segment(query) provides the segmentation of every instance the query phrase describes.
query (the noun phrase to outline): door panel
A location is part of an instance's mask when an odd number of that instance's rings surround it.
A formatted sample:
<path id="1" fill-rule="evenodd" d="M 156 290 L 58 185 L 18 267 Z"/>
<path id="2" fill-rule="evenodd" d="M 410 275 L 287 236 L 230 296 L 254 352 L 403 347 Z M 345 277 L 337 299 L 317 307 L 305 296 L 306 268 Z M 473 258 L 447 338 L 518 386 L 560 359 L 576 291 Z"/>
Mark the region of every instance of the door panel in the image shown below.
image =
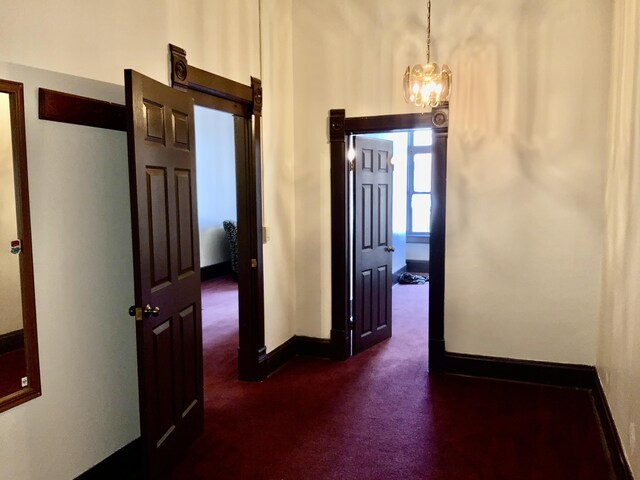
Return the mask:
<path id="1" fill-rule="evenodd" d="M 195 167 L 193 112 L 193 100 L 186 94 L 170 88 L 128 69 L 125 73 L 127 108 L 136 305 L 143 308 L 149 306 L 148 312 L 136 315 L 141 423 L 141 428 L 147 473 L 153 478 L 167 472 L 180 457 L 183 451 L 203 428 L 202 345 L 199 255 Z"/>
<path id="2" fill-rule="evenodd" d="M 157 288 L 170 281 L 169 233 L 167 195 L 167 186 L 166 169 L 162 168 L 150 168 L 146 167 L 147 182 L 148 229 L 149 243 L 151 262 L 151 277 L 152 287 Z"/>
<path id="3" fill-rule="evenodd" d="M 390 216 L 389 206 L 388 185 L 378 185 L 378 246 L 385 246 L 389 244 L 388 231 L 389 226 L 386 220 Z"/>
<path id="4" fill-rule="evenodd" d="M 194 251 L 193 247 L 194 239 L 194 229 L 192 223 L 193 214 L 192 205 L 193 192 L 191 190 L 192 180 L 190 170 L 175 169 L 176 201 L 177 223 L 178 231 L 179 273 L 181 279 L 185 274 L 193 273 L 194 267 Z"/>
<path id="5" fill-rule="evenodd" d="M 391 269 L 392 255 L 390 245 L 392 226 L 392 179 L 393 169 L 390 163 L 393 153 L 393 143 L 389 141 L 355 136 L 356 155 L 354 173 L 355 204 L 354 219 L 354 267 L 355 279 L 353 293 L 354 310 L 353 315 L 353 352 L 357 353 L 390 337 L 392 333 L 391 310 L 391 298 L 392 274 Z"/>
<path id="6" fill-rule="evenodd" d="M 179 315 L 181 337 L 180 338 L 180 351 L 182 368 L 182 386 L 179 391 L 182 392 L 181 405 L 181 411 L 183 417 L 187 415 L 189 411 L 196 404 L 198 397 L 198 380 L 196 376 L 198 369 L 196 368 L 197 358 L 195 354 L 197 350 L 196 344 L 197 340 L 197 331 L 195 310 L 193 304 L 182 311 Z"/>
<path id="7" fill-rule="evenodd" d="M 155 365 L 152 382 L 155 388 L 153 393 L 156 398 L 157 418 L 157 424 L 154 432 L 152 441 L 158 446 L 175 430 L 173 398 L 175 379 L 173 373 L 172 337 L 171 319 L 165 321 L 153 329 L 154 348 L 153 349 L 153 360 Z"/>

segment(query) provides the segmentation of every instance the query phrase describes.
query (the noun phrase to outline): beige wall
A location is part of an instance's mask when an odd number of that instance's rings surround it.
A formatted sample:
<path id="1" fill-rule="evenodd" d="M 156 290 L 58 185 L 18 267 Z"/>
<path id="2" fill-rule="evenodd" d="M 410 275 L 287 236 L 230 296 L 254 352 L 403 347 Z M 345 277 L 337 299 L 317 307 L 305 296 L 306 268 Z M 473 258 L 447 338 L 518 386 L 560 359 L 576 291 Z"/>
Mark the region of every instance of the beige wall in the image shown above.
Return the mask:
<path id="1" fill-rule="evenodd" d="M 28 2 L 4 2 L 2 8 L 2 27 L 0 31 L 0 58 L 6 61 L 123 85 L 123 69 L 133 68 L 155 79 L 167 83 L 168 77 L 167 44 L 173 43 L 187 50 L 190 63 L 248 85 L 250 75 L 259 76 L 259 51 L 258 0 L 191 0 L 187 2 L 176 0 L 141 0 L 133 2 L 126 0 L 65 0 L 61 2 L 37 0 Z"/>
<path id="2" fill-rule="evenodd" d="M 0 335 L 22 329 L 23 322 L 22 315 L 20 285 L 19 256 L 10 253 L 10 242 L 18 238 L 17 229 L 12 141 L 12 136 L 9 107 L 9 95 L 5 93 L 0 93 L 0 313 Z"/>
<path id="3" fill-rule="evenodd" d="M 106 84 L 10 66 L 0 67 L 0 76 L 26 83 L 37 307 L 44 396 L 0 415 L 0 437 L 13 440 L 0 443 L 0 465 L 10 478 L 67 479 L 78 474 L 139 435 L 133 325 L 123 313 L 133 299 L 125 137 L 123 133 L 37 121 L 35 88 L 44 86 L 122 103 L 123 68 L 133 68 L 167 84 L 167 42 L 184 47 L 192 64 L 246 84 L 251 74 L 264 79 L 264 220 L 270 239 L 264 246 L 266 341 L 270 351 L 295 333 L 328 338 L 330 326 L 330 211 L 327 118 L 329 108 L 346 108 L 348 116 L 414 112 L 401 98 L 401 77 L 406 65 L 422 61 L 424 53 L 424 0 L 349 0 L 262 0 L 262 35 L 258 14 L 259 0 L 139 1 L 9 2 L 0 21 L 0 60 L 111 83 Z M 455 2 L 437 1 L 433 8 L 434 60 L 450 63 L 454 71 L 449 154 L 445 328 L 447 347 L 451 351 L 594 364 L 601 285 L 605 136 L 611 3 L 597 0 L 459 0 Z M 638 330 L 632 327 L 633 290 L 619 268 L 637 243 L 634 229 L 623 230 L 627 203 L 612 202 L 610 192 L 608 236 L 605 269 L 603 328 L 599 366 L 610 380 L 608 391 L 618 421 L 628 422 L 637 379 L 630 367 Z M 617 186 L 634 169 L 615 170 L 620 162 L 611 162 L 611 183 Z"/>
<path id="4" fill-rule="evenodd" d="M 449 152 L 445 313 L 445 338 L 450 351 L 542 360 L 594 364 L 600 282 L 604 156 L 610 25 L 610 3 L 597 0 L 543 0 L 537 1 L 463 0 L 433 2 L 433 60 L 450 63 L 455 78 L 452 98 Z M 329 108 L 346 108 L 348 116 L 414 112 L 402 99 L 401 82 L 405 65 L 424 61 L 425 1 L 389 2 L 385 0 L 322 1 L 302 0 L 294 2 L 294 80 L 296 205 L 297 331 L 307 335 L 328 337 L 330 326 L 330 183 L 326 120 Z"/>
<path id="5" fill-rule="evenodd" d="M 168 84 L 168 42 L 186 48 L 190 64 L 249 85 L 250 76 L 260 77 L 260 37 L 258 0 L 160 1 L 66 1 L 58 2 L 15 2 L 5 5 L 0 23 L 0 60 L 67 74 L 74 77 L 1 64 L 0 77 L 24 82 L 27 101 L 27 132 L 32 204 L 35 279 L 43 397 L 0 414 L 0 437 L 12 442 L 0 442 L 0 477 L 27 479 L 69 479 L 78 475 L 139 435 L 134 326 L 126 312 L 133 299 L 126 137 L 123 133 L 37 121 L 37 88 L 41 86 L 120 103 L 124 103 L 123 68 L 132 68 Z M 269 66 L 264 67 L 264 215 L 270 239 L 264 247 L 266 344 L 270 351 L 293 335 L 294 290 L 292 256 L 294 252 L 291 73 L 291 6 L 289 1 L 262 0 L 264 15 L 270 20 L 262 27 L 263 48 L 268 48 Z M 111 83 L 89 82 L 89 78 Z"/>
<path id="6" fill-rule="evenodd" d="M 442 9 L 442 28 L 449 35 L 439 51 L 446 51 L 458 80 L 452 103 L 449 155 L 446 274 L 445 339 L 450 351 L 594 365 L 601 275 L 606 118 L 611 26 L 611 2 L 597 0 L 491 1 L 468 0 L 448 3 Z"/>
<path id="7" fill-rule="evenodd" d="M 0 63 L 0 78 L 24 82 L 25 107 L 37 321 L 42 389 L 41 397 L 0 414 L 0 477 L 14 479 L 70 479 L 139 435 L 135 338 L 135 325 L 125 311 L 133 301 L 133 278 L 126 142 L 125 133 L 37 120 L 37 89 L 42 86 L 122 103 L 124 95 L 121 87 L 33 69 Z"/>
<path id="8" fill-rule="evenodd" d="M 296 248 L 295 233 L 294 147 L 293 140 L 294 136 L 293 111 L 292 0 L 261 0 L 262 22 L 262 76 L 265 93 L 263 109 L 264 116 L 263 147 L 263 223 L 267 228 L 268 242 L 264 245 L 265 293 L 265 339 L 268 352 L 280 345 L 294 334 L 294 323 L 295 293 L 299 283 L 296 278 L 294 265 Z"/>
<path id="9" fill-rule="evenodd" d="M 637 476 L 640 471 L 640 447 L 632 443 L 632 436 L 640 435 L 640 380 L 640 280 L 637 272 L 640 267 L 640 209 L 640 81 L 640 2 L 636 0 L 620 0 L 615 2 L 614 38 L 612 80 L 606 200 L 606 223 L 604 247 L 604 277 L 597 367 L 624 447 L 632 468 Z"/>

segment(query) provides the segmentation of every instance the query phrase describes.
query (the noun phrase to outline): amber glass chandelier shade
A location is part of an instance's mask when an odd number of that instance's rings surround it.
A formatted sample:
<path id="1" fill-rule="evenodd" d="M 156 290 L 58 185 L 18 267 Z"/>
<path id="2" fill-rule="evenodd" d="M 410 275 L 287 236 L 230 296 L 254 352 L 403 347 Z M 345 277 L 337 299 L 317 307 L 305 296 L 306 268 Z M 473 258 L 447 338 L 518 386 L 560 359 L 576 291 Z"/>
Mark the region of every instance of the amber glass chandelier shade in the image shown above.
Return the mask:
<path id="1" fill-rule="evenodd" d="M 435 107 L 444 102 L 448 101 L 451 87 L 451 70 L 447 65 L 443 65 L 441 70 L 436 63 L 428 63 L 425 65 L 415 65 L 406 69 L 404 76 L 404 98 L 406 102 L 415 104 L 420 107 Z"/>

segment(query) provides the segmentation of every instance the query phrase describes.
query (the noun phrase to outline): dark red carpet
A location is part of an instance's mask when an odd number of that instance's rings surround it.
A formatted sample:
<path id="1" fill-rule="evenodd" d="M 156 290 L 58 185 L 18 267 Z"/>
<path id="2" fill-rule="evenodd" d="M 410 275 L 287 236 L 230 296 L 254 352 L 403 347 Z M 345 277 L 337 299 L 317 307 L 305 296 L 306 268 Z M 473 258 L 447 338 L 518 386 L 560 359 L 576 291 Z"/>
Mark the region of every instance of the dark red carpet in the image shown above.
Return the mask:
<path id="1" fill-rule="evenodd" d="M 443 375 L 428 375 L 426 317 L 428 284 L 394 286 L 394 338 L 343 363 L 299 356 L 262 383 L 240 383 L 236 379 L 237 315 L 235 284 L 218 280 L 207 284 L 203 293 L 205 358 L 205 431 L 173 474 L 174 479 L 372 480 L 377 479 L 507 479 L 511 480 L 538 479 L 609 479 L 609 467 L 600 439 L 598 426 L 589 393 L 583 391 Z"/>

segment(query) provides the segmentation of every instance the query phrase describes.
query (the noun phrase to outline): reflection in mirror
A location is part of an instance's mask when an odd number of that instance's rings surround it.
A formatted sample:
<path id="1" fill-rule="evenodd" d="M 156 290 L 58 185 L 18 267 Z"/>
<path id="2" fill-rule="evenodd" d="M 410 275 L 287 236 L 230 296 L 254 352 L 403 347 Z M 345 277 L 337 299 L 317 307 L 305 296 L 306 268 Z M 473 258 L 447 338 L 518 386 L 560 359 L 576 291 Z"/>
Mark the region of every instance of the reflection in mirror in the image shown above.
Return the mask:
<path id="1" fill-rule="evenodd" d="M 22 84 L 0 80 L 0 412 L 40 395 L 40 384 L 37 352 L 34 296 L 27 180 Z"/>
<path id="2" fill-rule="evenodd" d="M 0 306 L 2 314 L 0 318 L 0 397 L 3 397 L 21 388 L 21 378 L 26 376 L 26 362 L 24 351 L 23 321 L 21 303 L 21 287 L 19 265 L 19 255 L 11 253 L 8 247 L 12 241 L 18 239 L 17 226 L 16 198 L 14 184 L 12 135 L 11 128 L 9 102 L 9 94 L 0 92 L 0 245 L 4 246 L 0 256 Z"/>

